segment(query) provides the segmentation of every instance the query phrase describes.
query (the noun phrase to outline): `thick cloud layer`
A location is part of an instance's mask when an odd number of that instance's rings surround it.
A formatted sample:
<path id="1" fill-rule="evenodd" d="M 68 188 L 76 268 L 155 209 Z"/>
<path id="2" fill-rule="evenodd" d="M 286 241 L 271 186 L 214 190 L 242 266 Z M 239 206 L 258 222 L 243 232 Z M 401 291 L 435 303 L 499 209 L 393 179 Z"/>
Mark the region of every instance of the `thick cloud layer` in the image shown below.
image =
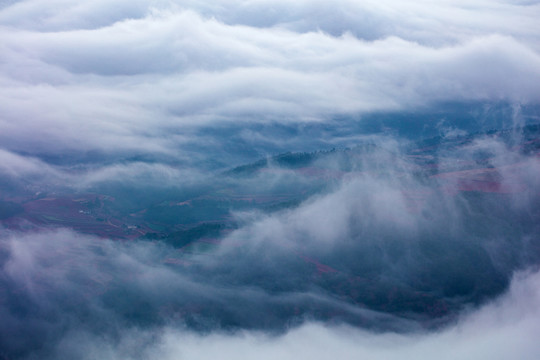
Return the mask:
<path id="1" fill-rule="evenodd" d="M 305 1 L 300 3 L 227 1 L 210 4 L 202 2 L 126 2 L 18 1 L 0 10 L 2 61 L 0 103 L 3 109 L 0 130 L 2 144 L 7 150 L 56 153 L 67 151 L 136 151 L 144 153 L 174 153 L 189 148 L 194 134 L 187 129 L 203 125 L 212 126 L 226 122 L 297 122 L 324 121 L 336 115 L 415 108 L 448 101 L 505 101 L 523 104 L 536 103 L 540 89 L 540 61 L 536 20 L 540 12 L 538 3 L 478 2 L 473 6 L 456 3 L 351 2 L 341 1 L 331 5 L 321 1 Z"/>

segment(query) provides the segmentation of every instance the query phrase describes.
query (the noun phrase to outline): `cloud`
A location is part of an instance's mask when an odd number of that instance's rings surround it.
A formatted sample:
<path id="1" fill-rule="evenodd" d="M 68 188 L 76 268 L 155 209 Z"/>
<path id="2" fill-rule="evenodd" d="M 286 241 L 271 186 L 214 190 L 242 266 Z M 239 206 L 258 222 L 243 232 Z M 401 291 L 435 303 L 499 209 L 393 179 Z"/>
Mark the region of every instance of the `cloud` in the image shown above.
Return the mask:
<path id="1" fill-rule="evenodd" d="M 503 337 L 521 352 L 534 351 L 539 277 L 534 271 L 519 275 L 514 274 L 537 264 L 539 251 L 536 242 L 538 208 L 535 202 L 521 200 L 538 196 L 538 160 L 505 147 L 500 141 L 487 137 L 465 146 L 462 152 L 439 153 L 452 165 L 451 155 L 469 162 L 480 154 L 496 167 L 484 169 L 482 174 L 496 177 L 499 182 L 525 185 L 496 197 L 452 191 L 452 171 L 444 178 L 418 176 L 418 170 L 400 151 L 401 144 L 388 140 L 357 150 L 352 172 L 321 195 L 315 196 L 297 207 L 269 214 L 244 216 L 239 229 L 227 235 L 220 244 L 200 243 L 212 249 L 174 250 L 166 241 L 111 241 L 61 229 L 22 233 L 2 229 L 0 240 L 0 311 L 4 321 L 0 328 L 1 347 L 8 357 L 22 358 L 95 357 L 124 358 L 191 358 L 195 352 L 203 359 L 221 352 L 226 358 L 233 347 L 243 348 L 246 357 L 260 351 L 262 356 L 321 356 L 340 353 L 344 356 L 397 357 L 428 357 L 442 348 L 446 357 L 505 357 L 509 350 L 497 349 Z M 90 175 L 88 182 L 107 182 L 125 173 L 141 171 L 134 183 L 144 186 L 144 178 L 160 167 L 134 162 L 133 168 L 113 166 Z M 340 152 L 320 161 L 319 166 L 338 166 Z M 262 187 L 261 181 L 273 182 L 270 175 L 244 184 Z M 492 300 L 506 291 L 510 292 L 498 300 Z M 511 171 L 504 166 L 516 164 Z"/>
<path id="2" fill-rule="evenodd" d="M 69 188 L 73 191 L 77 189 L 85 189 L 105 183 L 117 182 L 126 185 L 150 186 L 154 185 L 160 187 L 173 187 L 191 184 L 196 181 L 201 181 L 208 176 L 188 167 L 180 167 L 150 160 L 144 161 L 133 159 L 111 164 L 101 163 L 102 159 L 98 154 L 95 159 L 90 158 L 87 164 L 82 163 L 77 166 L 64 166 L 56 164 L 50 164 L 37 158 L 0 149 L 0 157 L 1 161 L 0 172 L 6 180 L 27 182 L 36 185 L 64 187 Z M 160 159 L 166 163 L 168 159 Z"/>
<path id="3" fill-rule="evenodd" d="M 263 29 L 278 27 L 301 33 L 321 30 L 336 36 L 349 32 L 362 39 L 372 40 L 395 36 L 405 39 L 432 45 L 462 41 L 467 38 L 495 33 L 506 34 L 533 42 L 538 40 L 533 14 L 538 12 L 538 1 L 499 1 L 495 3 L 487 1 L 475 1 L 474 5 L 469 2 L 441 1 L 435 3 L 431 1 L 399 2 L 391 0 L 361 2 L 342 0 L 330 4 L 324 1 L 302 0 L 291 4 L 285 1 L 251 1 L 221 0 L 210 3 L 203 1 L 141 1 L 129 2 L 121 0 L 84 3 L 68 0 L 50 2 L 28 1 L 15 1 L 4 9 L 0 19 L 5 24 L 43 31 L 53 31 L 73 29 L 93 29 L 107 26 L 126 19 L 140 19 L 155 11 L 170 10 L 174 11 L 189 10 L 230 25 L 241 25 Z M 61 13 L 54 10 L 61 7 Z"/>
<path id="4" fill-rule="evenodd" d="M 514 278 L 510 291 L 498 300 L 480 309 L 463 316 L 456 324 L 436 332 L 406 334 L 384 333 L 376 334 L 344 326 L 327 326 L 316 323 L 307 324 L 278 336 L 270 336 L 264 333 L 247 331 L 234 334 L 214 333 L 203 335 L 172 327 L 167 327 L 154 331 L 133 329 L 124 331 L 118 340 L 112 341 L 102 337 L 75 330 L 61 340 L 53 353 L 53 357 L 61 357 L 125 359 L 153 358 L 172 359 L 213 359 L 217 356 L 221 358 L 250 359 L 254 357 L 265 359 L 281 358 L 292 359 L 307 357 L 315 359 L 325 359 L 336 356 L 347 359 L 368 357 L 372 359 L 412 359 L 437 357 L 443 359 L 465 358 L 478 359 L 504 359 L 515 356 L 524 359 L 532 359 L 539 350 L 535 335 L 538 331 L 539 317 L 537 306 L 540 285 L 538 273 L 521 273 Z"/>
<path id="5" fill-rule="evenodd" d="M 1 9 L 0 16 L 3 25 L 0 105 L 4 110 L 0 125 L 2 142 L 10 150 L 31 149 L 35 152 L 87 151 L 161 153 L 179 153 L 189 147 L 188 135 L 194 136 L 193 128 L 228 124 L 323 122 L 337 115 L 351 115 L 369 112 L 415 109 L 443 102 L 502 101 L 527 104 L 536 103 L 540 80 L 540 58 L 532 25 L 538 5 L 514 5 L 502 2 L 495 5 L 479 2 L 472 8 L 448 3 L 415 5 L 340 2 L 331 8 L 325 2 L 307 1 L 294 5 L 282 3 L 224 1 L 211 6 L 202 2 L 190 2 L 175 6 L 144 2 L 84 3 L 65 1 L 49 4 L 50 12 L 41 12 L 44 2 L 23 1 Z M 375 34 L 362 36 L 357 26 L 364 26 Z M 473 25 L 465 26 L 461 19 L 474 19 Z M 356 21 L 360 15 L 375 23 Z M 271 17 L 264 26 L 263 15 Z M 344 28 L 331 30 L 331 25 Z"/>
<path id="6" fill-rule="evenodd" d="M 282 337 L 272 338 L 262 335 L 249 333 L 234 337 L 218 335 L 203 337 L 187 336 L 187 342 L 184 334 L 174 332 L 167 334 L 163 346 L 157 346 L 159 350 L 165 349 L 165 357 L 173 359 L 192 358 L 209 359 L 218 356 L 248 358 L 254 357 L 271 359 L 277 357 L 288 359 L 307 357 L 315 359 L 325 359 L 336 356 L 347 359 L 368 357 L 372 359 L 412 359 L 437 357 L 443 359 L 465 358 L 484 359 L 503 359 L 515 356 L 526 359 L 532 359 L 539 349 L 534 335 L 538 328 L 538 310 L 535 305 L 539 295 L 538 273 L 518 276 L 511 289 L 510 293 L 496 303 L 489 305 L 470 315 L 461 319 L 457 325 L 441 331 L 429 334 L 406 335 L 384 334 L 376 335 L 349 328 L 334 328 L 317 325 L 309 325 L 293 331 Z"/>
<path id="7" fill-rule="evenodd" d="M 3 174 L 5 176 L 22 177 L 36 174 L 37 173 L 41 174 L 54 171 L 46 164 L 37 159 L 26 157 L 0 149 L 0 154 L 1 164 L 0 170 Z"/>
<path id="8" fill-rule="evenodd" d="M 232 278 L 219 279 L 166 264 L 167 256 L 173 255 L 173 249 L 161 244 L 139 242 L 131 243 L 115 242 L 79 234 L 63 229 L 51 231 L 29 232 L 25 234 L 4 231 L 0 240 L 0 281 L 2 285 L 0 309 L 3 321 L 0 327 L 2 355 L 9 357 L 54 356 L 54 350 L 62 347 L 72 334 L 85 334 L 112 339 L 124 339 L 124 334 L 140 327 L 142 333 L 155 332 L 157 336 L 167 324 L 179 329 L 183 328 L 206 332 L 215 329 L 234 329 L 240 324 L 249 328 L 283 328 L 284 318 L 280 312 L 298 306 L 317 304 L 323 309 L 338 309 L 344 305 L 325 295 L 301 290 L 272 294 L 262 289 L 234 283 Z M 350 307 L 351 314 L 375 321 L 390 321 L 392 317 L 384 314 Z M 83 343 L 78 342 L 79 350 L 85 347 Z"/>
<path id="9" fill-rule="evenodd" d="M 368 358 L 373 359 L 412 359 L 436 357 L 442 359 L 468 358 L 473 359 L 504 359 L 515 356 L 525 359 L 534 359 L 536 353 L 540 350 L 534 335 L 539 329 L 539 313 L 536 304 L 539 299 L 539 274 L 534 272 L 517 275 L 508 294 L 504 295 L 501 299 L 463 317 L 454 325 L 440 331 L 427 334 L 398 335 L 390 333 L 374 334 L 347 327 L 330 327 L 317 324 L 309 324 L 278 337 L 269 337 L 263 334 L 253 333 L 242 333 L 234 336 L 215 334 L 207 336 L 196 336 L 192 334 L 171 330 L 165 333 L 161 343 L 149 352 L 151 357 L 156 355 L 166 359 L 211 359 L 215 357 L 249 359 L 255 357 L 263 359 L 281 358 L 286 359 L 308 358 L 317 359 L 325 359 L 337 356 L 344 359 Z"/>
<path id="10" fill-rule="evenodd" d="M 213 1 L 126 1 L 22 0 L 0 4 L 0 167 L 2 199 L 10 207 L 18 192 L 65 194 L 117 191 L 133 203 L 171 197 L 198 186 L 254 191 L 317 188 L 317 195 L 302 191 L 304 201 L 281 211 L 233 213 L 235 229 L 220 238 L 179 249 L 161 240 L 114 241 L 80 234 L 68 229 L 0 230 L 0 358 L 193 358 L 226 357 L 291 358 L 365 357 L 374 358 L 524 358 L 537 352 L 539 277 L 537 271 L 522 272 L 538 263 L 538 200 L 540 167 L 536 155 L 523 155 L 518 127 L 536 119 L 540 89 L 540 44 L 537 26 L 540 4 L 535 1 L 348 1 Z M 361 129 L 370 119 L 379 126 L 377 114 L 387 114 L 400 127 L 420 121 L 457 140 L 431 154 L 432 165 L 445 174 L 434 174 L 402 150 L 408 146 L 387 131 L 387 138 L 365 137 Z M 310 169 L 283 169 L 271 162 L 256 175 L 235 179 L 224 173 L 208 173 L 279 152 L 355 145 L 360 139 L 371 144 L 346 151 L 352 159 L 341 159 L 338 151 L 313 165 L 326 170 L 327 179 L 310 178 Z M 496 121 L 471 112 L 511 105 L 500 123 L 516 127 L 505 142 L 488 136 L 468 142 L 459 137 L 470 131 L 500 127 Z M 457 110 L 461 123 L 444 118 L 448 103 Z M 454 126 L 479 117 L 480 125 Z"/>
<path id="11" fill-rule="evenodd" d="M 516 274 L 507 293 L 478 309 L 470 308 L 444 327 L 428 331 L 405 325 L 406 332 L 372 332 L 345 325 L 332 325 L 309 321 L 273 335 L 260 330 L 223 331 L 218 328 L 200 333 L 186 326 L 187 313 L 181 310 L 185 306 L 192 311 L 210 301 L 213 306 L 234 309 L 236 301 L 242 304 L 236 316 L 246 312 L 247 317 L 258 311 L 252 302 L 259 303 L 263 311 L 269 311 L 263 303 L 270 301 L 269 294 L 224 282 L 200 278 L 159 263 L 171 250 L 157 244 L 113 242 L 76 234 L 70 231 L 59 231 L 23 234 L 3 234 L 0 248 L 2 289 L 0 310 L 4 320 L 0 326 L 3 355 L 18 358 L 57 358 L 61 357 L 126 359 L 151 358 L 179 359 L 210 358 L 219 355 L 224 358 L 240 357 L 285 358 L 310 357 L 324 359 L 331 355 L 347 358 L 368 357 L 378 359 L 439 357 L 446 358 L 504 359 L 511 355 L 530 359 L 539 349 L 535 336 L 539 325 L 537 302 L 540 295 L 539 273 L 533 271 Z M 281 296 L 289 307 L 306 300 L 299 294 L 289 298 Z M 364 313 L 382 322 L 395 321 L 376 314 Z"/>

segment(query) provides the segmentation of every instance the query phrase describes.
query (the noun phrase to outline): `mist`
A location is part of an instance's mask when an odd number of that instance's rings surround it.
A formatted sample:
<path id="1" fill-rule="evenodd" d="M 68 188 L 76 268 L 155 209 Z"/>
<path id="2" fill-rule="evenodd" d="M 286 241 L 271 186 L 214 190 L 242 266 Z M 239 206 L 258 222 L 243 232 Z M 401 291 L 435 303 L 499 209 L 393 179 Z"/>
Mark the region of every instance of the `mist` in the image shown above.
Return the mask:
<path id="1" fill-rule="evenodd" d="M 540 4 L 536 1 L 317 1 L 148 1 L 21 0 L 0 2 L 0 319 L 0 359 L 110 359 L 305 358 L 408 358 L 535 359 L 537 354 L 540 246 L 540 102 Z"/>
<path id="2" fill-rule="evenodd" d="M 203 238 L 192 243 L 173 237 L 127 240 L 111 240 L 64 229 L 2 230 L 2 346 L 7 357 L 24 358 L 45 357 L 176 358 L 209 357 L 237 347 L 244 348 L 246 357 L 262 350 L 263 356 L 312 354 L 322 358 L 341 347 L 345 356 L 428 356 L 445 344 L 449 357 L 464 353 L 505 358 L 504 354 L 485 344 L 510 335 L 524 355 L 536 347 L 531 335 L 537 313 L 533 296 L 538 296 L 536 267 L 540 256 L 538 241 L 538 202 L 540 165 L 537 158 L 512 149 L 499 139 L 486 136 L 449 151 L 443 147 L 438 153 L 440 167 L 457 166 L 450 156 L 455 155 L 463 162 L 488 161 L 483 170 L 449 171 L 433 176 L 403 152 L 408 143 L 371 137 L 372 145 L 344 152 L 324 152 L 312 161 L 331 173 L 349 167 L 343 176 L 321 183 L 321 179 L 286 167 L 278 158 L 251 172 L 226 180 L 247 191 L 273 191 L 274 187 L 315 186 L 318 191 L 291 207 L 268 211 L 241 209 L 234 213 L 236 226 L 221 235 L 221 241 Z M 496 180 L 499 187 L 494 193 L 463 190 L 470 182 Z M 470 333 L 484 334 L 472 342 Z M 130 189 L 124 180 L 121 187 Z"/>

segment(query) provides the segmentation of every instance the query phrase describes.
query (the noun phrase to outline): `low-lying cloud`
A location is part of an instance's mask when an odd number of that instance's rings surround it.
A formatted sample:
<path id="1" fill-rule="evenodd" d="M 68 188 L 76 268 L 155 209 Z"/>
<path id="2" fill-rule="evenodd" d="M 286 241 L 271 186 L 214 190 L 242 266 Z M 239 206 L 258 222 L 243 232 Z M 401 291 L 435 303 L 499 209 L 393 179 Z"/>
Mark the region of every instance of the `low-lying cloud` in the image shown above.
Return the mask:
<path id="1" fill-rule="evenodd" d="M 489 161 L 485 168 L 451 172 L 432 177 L 401 152 L 399 143 L 385 141 L 353 151 L 352 170 L 323 192 L 292 208 L 269 213 L 238 214 L 240 228 L 227 234 L 223 240 L 195 243 L 190 250 L 178 249 L 163 241 L 113 241 L 62 229 L 40 229 L 24 232 L 3 229 L 0 243 L 2 339 L 0 346 L 8 358 L 108 357 L 113 358 L 207 358 L 219 352 L 230 358 L 238 347 L 247 358 L 260 351 L 262 356 L 310 356 L 325 358 L 330 354 L 381 358 L 434 356 L 442 348 L 445 357 L 504 358 L 511 351 L 526 355 L 536 351 L 535 333 L 538 312 L 534 305 L 538 296 L 538 275 L 535 270 L 540 256 L 537 240 L 539 208 L 533 200 L 540 192 L 538 159 L 508 147 L 499 140 L 487 136 L 450 152 L 441 150 L 439 166 L 454 166 L 456 161 Z M 494 179 L 503 186 L 498 193 L 461 191 L 465 181 L 489 182 Z M 238 178 L 239 186 L 272 186 L 272 175 L 253 179 Z M 319 165 L 338 166 L 342 152 L 330 153 Z M 114 178 L 97 172 L 92 181 L 107 182 Z M 263 171 L 279 173 L 280 167 L 270 163 Z M 287 169 L 284 176 L 300 176 Z M 499 349 L 504 338 L 508 347 Z M 115 175 L 124 170 L 111 168 Z"/>
<path id="2" fill-rule="evenodd" d="M 327 325 L 317 322 L 308 322 L 275 335 L 260 331 L 230 331 L 194 332 L 185 327 L 185 312 L 171 313 L 171 304 L 193 299 L 186 309 L 196 311 L 198 306 L 214 296 L 219 305 L 219 298 L 230 299 L 226 306 L 234 307 L 234 302 L 267 300 L 267 296 L 245 289 L 232 289 L 193 281 L 184 275 L 154 261 L 161 250 L 141 244 L 123 244 L 85 237 L 64 230 L 50 233 L 2 238 L 2 326 L 2 355 L 8 358 L 89 358 L 128 359 L 155 358 L 175 359 L 246 358 L 295 358 L 308 356 L 317 359 L 339 356 L 346 358 L 368 357 L 378 359 L 439 357 L 444 358 L 504 359 L 513 356 L 531 360 L 539 350 L 535 335 L 538 330 L 539 275 L 535 271 L 518 273 L 504 296 L 478 309 L 466 311 L 450 325 L 435 331 L 416 330 L 411 333 L 380 332 L 374 333 L 344 325 Z M 252 307 L 244 307 L 242 311 L 252 311 Z"/>
<path id="3" fill-rule="evenodd" d="M 540 170 L 536 128 L 525 126 L 539 121 L 540 82 L 540 4 L 536 1 L 335 1 L 186 1 L 144 0 L 128 1 L 20 0 L 0 3 L 0 351 L 0 359 L 102 358 L 111 359 L 308 358 L 410 358 L 533 359 L 540 350 L 534 335 L 540 331 L 539 218 Z M 415 140 L 440 135 L 416 144 Z"/>
<path id="4" fill-rule="evenodd" d="M 517 275 L 513 282 L 509 293 L 497 301 L 475 312 L 462 317 L 454 326 L 441 331 L 427 334 L 401 335 L 389 333 L 374 334 L 347 327 L 330 327 L 319 324 L 310 324 L 291 331 L 283 336 L 271 337 L 264 334 L 244 332 L 236 335 L 216 334 L 205 336 L 199 336 L 168 328 L 161 336 L 156 345 L 148 347 L 143 356 L 170 359 L 213 359 L 217 357 L 248 359 L 255 357 L 263 359 L 273 359 L 277 357 L 285 359 L 309 358 L 316 359 L 326 359 L 337 356 L 344 359 L 368 358 L 373 359 L 408 359 L 429 358 L 452 359 L 459 358 L 482 359 L 505 359 L 514 357 L 533 360 L 540 349 L 534 336 L 538 330 L 539 316 L 537 306 L 539 291 L 538 273 L 523 273 Z M 113 358 L 128 355 L 134 341 L 146 337 L 136 332 L 123 339 L 119 346 L 111 347 L 98 342 L 98 346 L 89 348 L 99 354 L 107 354 Z M 83 336 L 81 340 L 96 344 Z M 138 358 L 129 354 L 129 358 Z M 106 351 L 96 350 L 106 348 Z"/>

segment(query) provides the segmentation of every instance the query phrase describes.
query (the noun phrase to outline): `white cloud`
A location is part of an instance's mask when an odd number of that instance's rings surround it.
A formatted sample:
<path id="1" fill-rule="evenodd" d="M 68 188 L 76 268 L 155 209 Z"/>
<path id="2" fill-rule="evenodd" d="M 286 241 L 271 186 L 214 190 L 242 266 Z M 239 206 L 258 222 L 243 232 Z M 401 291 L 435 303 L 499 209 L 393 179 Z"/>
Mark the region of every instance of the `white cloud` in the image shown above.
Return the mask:
<path id="1" fill-rule="evenodd" d="M 124 1 L 29 0 L 4 2 L 0 7 L 0 174 L 9 179 L 31 179 L 83 189 L 119 178 L 125 184 L 192 182 L 202 175 L 166 163 L 189 164 L 213 155 L 229 140 L 226 135 L 198 134 L 196 129 L 233 123 L 250 138 L 249 124 L 275 122 L 285 124 L 324 123 L 338 115 L 356 115 L 376 111 L 412 110 L 444 102 L 495 101 L 537 105 L 540 92 L 540 4 L 535 1 L 353 1 L 277 0 L 166 1 L 152 0 Z M 119 326 L 119 342 L 95 339 L 57 305 L 69 297 L 105 323 L 123 310 L 121 302 L 106 305 L 101 292 L 115 276 L 132 281 L 122 290 L 149 303 L 151 312 L 180 295 L 229 307 L 239 293 L 224 284 L 202 285 L 160 263 L 163 249 L 113 244 L 61 230 L 53 233 L 13 235 L 0 243 L 1 282 L 15 286 L 15 292 L 0 293 L 0 309 L 8 320 L 0 328 L 4 334 L 29 334 L 33 342 L 49 326 L 64 326 L 69 330 L 48 342 L 61 357 L 138 358 L 188 359 L 225 358 L 407 358 L 531 358 L 540 351 L 535 336 L 539 331 L 539 273 L 518 276 L 506 297 L 460 318 L 458 323 L 436 331 L 412 334 L 373 334 L 362 330 L 309 323 L 276 337 L 254 332 L 201 336 L 172 324 L 138 332 Z M 412 177 L 406 164 L 385 168 L 380 164 L 396 164 L 396 158 L 380 156 L 367 166 L 373 173 L 359 175 L 332 193 L 316 197 L 296 209 L 254 220 L 225 240 L 264 244 L 270 242 L 285 247 L 311 247 L 321 253 L 373 234 L 414 239 L 414 233 L 444 226 L 429 235 L 462 231 L 468 203 L 452 193 L 434 196 L 434 189 Z M 501 181 L 515 187 L 516 181 L 529 187 L 527 196 L 538 192 L 538 160 L 525 158 L 518 171 L 505 167 L 505 158 L 518 155 L 490 141 L 474 143 L 467 151 L 492 151 Z M 22 321 L 3 302 L 10 296 L 21 296 L 45 312 L 37 323 Z M 111 159 L 112 163 L 71 168 L 47 164 L 47 155 L 78 158 L 96 153 Z M 416 271 L 405 272 L 403 264 L 417 264 L 417 259 L 404 258 L 402 263 L 384 263 L 402 280 Z M 250 290 L 243 300 L 262 306 L 269 299 L 264 290 Z M 159 159 L 155 163 L 134 161 L 119 165 L 115 160 L 148 153 Z M 522 195 L 509 195 L 515 209 L 528 211 L 534 205 Z M 415 213 L 407 191 L 420 193 L 427 211 Z M 506 258 L 489 253 L 495 265 L 508 272 L 523 264 L 505 264 Z M 508 243 L 496 237 L 488 246 L 504 248 Z M 269 252 L 270 262 L 280 262 L 282 251 Z M 268 143 L 288 142 L 277 135 Z M 227 268 L 231 273 L 247 271 L 239 268 Z M 25 342 L 26 335 L 14 340 Z"/>
<path id="2" fill-rule="evenodd" d="M 30 158 L 15 154 L 2 149 L 0 149 L 0 173 L 6 177 L 13 177 L 18 178 L 28 176 L 43 175 L 48 173 L 53 174 L 57 172 L 46 164 L 35 158 Z"/>
<path id="3" fill-rule="evenodd" d="M 85 2 L 60 1 L 53 4 L 36 1 L 22 1 L 0 10 L 0 21 L 3 25 L 0 104 L 4 110 L 0 122 L 2 140 L 9 149 L 16 149 L 15 138 L 20 146 L 60 151 L 71 150 L 139 150 L 145 152 L 170 152 L 188 127 L 238 121 L 261 122 L 269 120 L 283 122 L 322 121 L 337 114 L 352 114 L 383 110 L 412 109 L 442 101 L 506 101 L 520 103 L 536 103 L 540 89 L 540 58 L 535 24 L 539 6 L 479 1 L 469 5 L 461 3 L 361 3 L 344 0 L 332 6 L 322 1 L 306 1 L 293 5 L 283 3 L 223 1 L 213 5 L 193 1 L 172 6 L 159 2 Z M 363 26 L 374 34 L 363 36 L 358 26 Z M 51 7 L 49 12 L 43 12 L 43 6 Z M 266 26 L 262 17 L 270 17 Z"/>
<path id="4" fill-rule="evenodd" d="M 461 317 L 456 324 L 433 332 L 406 334 L 384 333 L 376 334 L 348 327 L 335 327 L 318 324 L 307 324 L 277 337 L 255 332 L 240 332 L 234 335 L 214 333 L 207 335 L 199 335 L 183 330 L 172 328 L 161 329 L 158 333 L 146 333 L 142 331 L 126 331 L 121 341 L 113 344 L 98 338 L 90 337 L 79 333 L 64 339 L 57 354 L 75 355 L 82 358 L 135 359 L 141 357 L 167 359 L 244 359 L 297 359 L 301 358 L 326 359 L 338 357 L 342 359 L 472 359 L 477 360 L 517 358 L 535 360 L 540 350 L 536 335 L 540 329 L 540 315 L 537 304 L 540 299 L 540 275 L 535 272 L 518 274 L 513 281 L 509 292 L 496 301 Z M 135 352 L 142 344 L 148 345 L 139 353 Z"/>
<path id="5" fill-rule="evenodd" d="M 196 269 L 169 267 L 162 262 L 174 251 L 163 244 L 114 242 L 61 230 L 23 234 L 3 231 L 0 241 L 0 280 L 6 290 L 2 298 L 23 304 L 23 309 L 34 309 L 34 320 L 29 322 L 2 302 L 0 309 L 6 320 L 0 331 L 23 343 L 9 343 L 9 350 L 44 357 L 131 359 L 145 358 L 179 359 L 240 358 L 305 358 L 324 359 L 334 355 L 344 358 L 397 359 L 436 358 L 505 359 L 512 356 L 532 360 L 539 349 L 536 339 L 540 324 L 540 273 L 534 272 L 516 274 L 507 294 L 479 308 L 470 307 L 471 301 L 463 300 L 466 312 L 451 312 L 459 317 L 439 329 L 423 329 L 411 319 L 407 321 L 391 314 L 380 313 L 328 296 L 315 285 L 302 290 L 286 288 L 277 295 L 268 290 L 266 283 L 248 277 L 257 272 L 284 283 L 306 280 L 290 270 L 290 253 L 323 258 L 334 251 L 342 264 L 344 255 L 364 260 L 372 256 L 380 261 L 379 277 L 391 279 L 393 286 L 414 287 L 417 270 L 433 292 L 443 292 L 445 278 L 426 279 L 421 270 L 440 270 L 460 275 L 457 265 L 473 271 L 466 278 L 480 287 L 486 282 L 496 281 L 529 264 L 527 259 L 529 229 L 525 219 L 520 234 L 479 237 L 463 222 L 470 216 L 497 231 L 496 210 L 513 214 L 508 206 L 519 194 L 497 204 L 473 202 L 451 193 L 438 192 L 438 182 L 425 183 L 411 175 L 414 170 L 399 154 L 399 145 L 391 141 L 381 143 L 386 149 L 370 150 L 357 160 L 358 172 L 334 192 L 314 198 L 295 209 L 249 220 L 246 226 L 230 235 L 215 256 L 194 258 Z M 330 305 L 351 315 L 358 315 L 369 323 L 380 321 L 382 330 L 400 328 L 404 333 L 374 332 L 352 327 L 307 322 L 280 335 L 270 335 L 263 330 L 228 333 L 211 327 L 212 316 L 228 315 L 255 324 L 273 307 L 301 305 L 307 300 L 323 306 Z M 473 143 L 456 156 L 466 160 L 479 151 L 492 153 L 491 160 L 503 182 L 518 179 L 531 188 L 529 193 L 534 199 L 538 191 L 538 160 L 517 154 L 491 138 Z M 89 184 L 125 176 L 140 181 L 155 175 L 173 183 L 178 174 L 160 165 L 134 163 L 129 166 L 112 165 L 81 176 Z M 209 314 L 210 333 L 203 335 L 187 328 L 182 320 L 193 304 L 200 304 L 218 312 Z M 417 233 L 428 232 L 430 243 L 446 252 L 426 259 L 417 246 Z M 133 326 L 130 320 L 131 311 L 157 320 L 145 326 Z M 516 211 L 535 211 L 533 202 L 515 203 Z M 508 162 L 526 166 L 525 171 L 504 168 Z M 497 247 L 498 253 L 487 255 L 477 249 Z M 392 248 L 397 246 L 402 255 L 392 260 Z M 418 209 L 411 205 L 409 195 L 420 202 Z M 45 331 L 47 346 L 39 351 Z M 482 266 L 486 258 L 495 268 Z M 111 330 L 97 335 L 103 325 Z M 508 258 L 523 259 L 516 263 L 508 262 Z M 236 241 L 243 246 L 228 246 Z M 384 243 L 388 236 L 395 242 Z"/>

